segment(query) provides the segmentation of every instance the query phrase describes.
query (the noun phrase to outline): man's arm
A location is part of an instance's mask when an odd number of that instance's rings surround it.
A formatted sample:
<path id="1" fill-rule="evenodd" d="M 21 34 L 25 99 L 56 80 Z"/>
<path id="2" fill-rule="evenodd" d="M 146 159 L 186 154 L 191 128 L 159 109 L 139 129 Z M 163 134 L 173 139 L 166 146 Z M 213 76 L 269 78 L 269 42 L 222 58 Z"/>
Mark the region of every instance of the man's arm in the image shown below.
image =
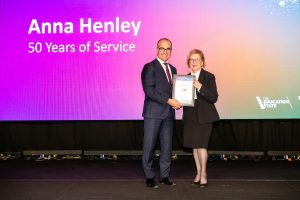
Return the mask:
<path id="1" fill-rule="evenodd" d="M 155 74 L 153 65 L 147 64 L 143 68 L 141 76 L 143 88 L 144 91 L 146 96 L 150 98 L 152 100 L 158 102 L 162 104 L 166 104 L 166 103 L 172 107 L 174 109 L 178 109 L 183 106 L 177 101 L 177 100 L 169 98 L 168 96 L 160 92 L 155 89 Z"/>
<path id="2" fill-rule="evenodd" d="M 146 64 L 143 69 L 142 72 L 141 76 L 143 88 L 144 91 L 146 96 L 150 98 L 151 100 L 164 104 L 168 101 L 169 97 L 166 95 L 160 92 L 155 89 L 155 74 L 154 67 L 150 64 Z"/>

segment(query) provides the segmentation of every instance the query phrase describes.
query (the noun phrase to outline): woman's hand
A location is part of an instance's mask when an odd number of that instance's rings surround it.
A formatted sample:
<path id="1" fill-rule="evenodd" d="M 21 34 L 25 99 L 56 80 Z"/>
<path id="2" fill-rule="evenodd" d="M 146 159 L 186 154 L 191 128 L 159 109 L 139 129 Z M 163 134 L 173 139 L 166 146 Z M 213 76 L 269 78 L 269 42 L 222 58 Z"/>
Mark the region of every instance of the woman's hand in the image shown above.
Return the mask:
<path id="1" fill-rule="evenodd" d="M 199 90 L 201 89 L 202 85 L 198 80 L 194 79 L 193 84 L 196 89 Z"/>

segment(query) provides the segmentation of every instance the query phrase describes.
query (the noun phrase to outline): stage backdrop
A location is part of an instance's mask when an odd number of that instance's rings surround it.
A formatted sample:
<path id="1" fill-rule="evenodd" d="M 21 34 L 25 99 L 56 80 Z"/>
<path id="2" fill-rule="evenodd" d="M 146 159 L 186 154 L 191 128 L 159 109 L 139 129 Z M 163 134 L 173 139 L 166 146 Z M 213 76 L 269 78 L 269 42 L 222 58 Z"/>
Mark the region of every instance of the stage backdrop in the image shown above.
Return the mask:
<path id="1" fill-rule="evenodd" d="M 0 2 L 0 121 L 35 120 L 130 120 L 141 119 L 144 96 L 141 85 L 140 75 L 143 65 L 156 57 L 156 41 L 165 36 L 173 41 L 173 50 L 170 62 L 177 67 L 179 74 L 187 74 L 186 58 L 190 49 L 199 48 L 205 53 L 207 65 L 205 69 L 215 74 L 219 93 L 217 107 L 222 119 L 253 119 L 300 118 L 300 56 L 299 52 L 300 42 L 300 0 L 210 0 L 204 1 L 194 0 L 186 1 L 178 0 L 153 1 L 127 0 L 62 0 L 42 1 L 38 0 L 16 1 L 5 0 Z M 181 119 L 181 111 L 177 111 L 177 119 Z"/>

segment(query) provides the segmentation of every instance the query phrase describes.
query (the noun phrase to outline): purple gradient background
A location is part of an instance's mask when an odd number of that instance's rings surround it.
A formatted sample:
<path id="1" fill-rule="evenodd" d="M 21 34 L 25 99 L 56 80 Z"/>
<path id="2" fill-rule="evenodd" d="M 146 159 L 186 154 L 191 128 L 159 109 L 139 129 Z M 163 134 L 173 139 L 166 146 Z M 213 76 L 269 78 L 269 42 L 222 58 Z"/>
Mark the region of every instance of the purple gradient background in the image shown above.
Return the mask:
<path id="1" fill-rule="evenodd" d="M 0 29 L 1 33 L 0 68 L 0 120 L 121 120 L 142 119 L 141 115 L 144 97 L 141 85 L 140 73 L 144 64 L 154 59 L 156 55 L 156 41 L 164 36 L 172 39 L 174 50 L 170 62 L 176 66 L 180 75 L 188 73 L 185 62 L 188 51 L 194 48 L 201 48 L 205 52 L 209 68 L 207 70 L 213 72 L 217 76 L 218 90 L 221 95 L 217 106 L 222 118 L 293 118 L 300 117 L 299 101 L 295 107 L 296 111 L 287 109 L 271 113 L 261 113 L 255 100 L 255 95 L 300 95 L 296 88 L 300 85 L 299 80 L 295 77 L 299 70 L 300 62 L 297 49 L 299 42 L 299 16 L 295 10 L 290 13 L 274 12 L 275 4 L 267 4 L 260 1 L 181 1 L 177 0 L 169 1 L 131 1 L 111 0 L 107 1 L 89 0 L 83 0 L 73 1 L 69 0 L 35 1 L 30 0 L 21 2 L 1 1 L 0 6 Z M 135 52 L 79 53 L 46 53 L 45 45 L 41 54 L 28 54 L 28 42 L 52 42 L 56 44 L 74 44 L 78 46 L 89 41 L 98 41 L 102 43 L 133 43 L 137 46 Z M 114 21 L 116 17 L 128 21 L 142 21 L 137 38 L 131 33 L 91 33 L 79 34 L 79 18 L 92 18 L 93 21 Z M 40 22 L 73 22 L 74 28 L 74 34 L 27 34 L 30 23 L 34 17 Z M 289 71 L 283 76 L 287 77 L 282 83 L 282 88 L 275 88 L 273 84 L 281 76 L 278 71 L 282 65 L 276 65 L 279 55 L 289 61 L 287 66 Z M 273 56 L 264 62 L 265 57 L 253 60 L 245 59 L 262 55 L 262 48 L 271 53 L 265 56 Z M 275 69 L 275 75 L 266 80 L 270 68 Z M 274 48 L 285 45 L 285 52 L 275 52 Z M 260 76 L 252 73 L 258 70 L 262 70 Z M 178 111 L 177 118 L 181 118 L 181 111 Z M 255 77 L 257 86 L 252 86 Z M 275 34 L 277 30 L 283 31 L 279 34 Z M 277 39 L 283 35 L 285 40 Z M 270 16 L 270 9 L 275 13 Z M 238 102 L 242 99 L 249 102 Z M 290 81 L 294 86 L 290 87 Z M 261 87 L 261 93 L 257 87 Z M 277 21 L 276 25 L 272 20 Z"/>

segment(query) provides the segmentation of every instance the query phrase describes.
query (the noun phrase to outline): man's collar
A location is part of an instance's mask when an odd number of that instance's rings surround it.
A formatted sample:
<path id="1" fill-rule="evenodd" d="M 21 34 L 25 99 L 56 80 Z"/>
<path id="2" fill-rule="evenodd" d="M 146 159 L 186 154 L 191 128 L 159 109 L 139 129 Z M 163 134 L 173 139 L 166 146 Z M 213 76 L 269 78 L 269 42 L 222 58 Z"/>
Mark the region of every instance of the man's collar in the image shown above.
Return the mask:
<path id="1" fill-rule="evenodd" d="M 168 61 L 164 61 L 157 57 L 156 58 L 161 64 L 168 63 Z"/>

